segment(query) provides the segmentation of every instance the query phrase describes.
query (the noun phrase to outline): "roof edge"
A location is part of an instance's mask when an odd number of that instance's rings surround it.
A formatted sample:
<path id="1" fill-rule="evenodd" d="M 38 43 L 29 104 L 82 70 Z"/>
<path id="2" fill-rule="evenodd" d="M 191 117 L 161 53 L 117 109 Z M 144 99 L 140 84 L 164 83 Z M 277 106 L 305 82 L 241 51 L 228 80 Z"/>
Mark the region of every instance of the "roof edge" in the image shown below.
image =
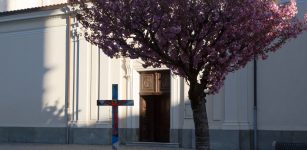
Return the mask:
<path id="1" fill-rule="evenodd" d="M 56 9 L 69 5 L 68 1 L 67 3 L 64 3 L 52 5 L 37 7 L 28 8 L 24 9 L 21 9 L 9 11 L 0 12 L 0 17 L 5 16 L 14 15 L 28 13 L 40 11 L 45 11 L 49 10 Z"/>

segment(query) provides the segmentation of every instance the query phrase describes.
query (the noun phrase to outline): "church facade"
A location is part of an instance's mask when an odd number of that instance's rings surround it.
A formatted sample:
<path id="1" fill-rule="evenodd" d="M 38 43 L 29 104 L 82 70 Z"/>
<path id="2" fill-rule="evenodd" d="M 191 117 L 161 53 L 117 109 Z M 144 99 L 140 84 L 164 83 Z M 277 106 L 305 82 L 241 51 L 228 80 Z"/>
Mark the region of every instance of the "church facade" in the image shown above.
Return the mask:
<path id="1" fill-rule="evenodd" d="M 143 68 L 141 60 L 131 60 L 127 58 L 112 59 L 104 55 L 102 51 L 89 43 L 83 38 L 82 29 L 72 13 L 72 9 L 65 0 L 49 1 L 39 1 L 35 0 L 23 1 L 0 0 L 0 143 L 8 143 L 15 142 L 77 144 L 111 144 L 112 111 L 110 106 L 97 106 L 97 100 L 112 99 L 112 84 L 119 84 L 119 99 L 127 99 L 134 100 L 134 106 L 119 106 L 119 117 L 120 139 L 122 144 L 193 148 L 195 139 L 192 113 L 187 91 L 189 87 L 183 79 L 174 75 L 166 68 Z M 225 85 L 218 94 L 209 96 L 207 105 L 210 130 L 210 141 L 213 148 L 217 150 L 250 150 L 254 148 L 254 142 L 262 150 L 270 149 L 273 141 L 294 142 L 300 142 L 307 143 L 307 121 L 304 116 L 307 112 L 307 66 L 307 32 L 291 41 L 280 50 L 273 54 L 266 60 L 257 62 L 257 68 L 253 61 L 243 69 L 228 75 L 225 81 Z M 298 2 L 299 11 L 304 13 L 307 9 L 307 2 Z"/>

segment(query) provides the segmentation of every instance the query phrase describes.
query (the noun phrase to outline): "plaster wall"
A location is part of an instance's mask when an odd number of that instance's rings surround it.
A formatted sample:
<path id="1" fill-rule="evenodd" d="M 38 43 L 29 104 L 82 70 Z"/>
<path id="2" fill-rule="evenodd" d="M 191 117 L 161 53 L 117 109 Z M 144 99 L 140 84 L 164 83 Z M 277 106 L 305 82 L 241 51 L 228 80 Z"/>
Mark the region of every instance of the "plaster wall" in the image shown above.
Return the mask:
<path id="1" fill-rule="evenodd" d="M 270 55 L 268 59 L 263 61 L 259 61 L 258 74 L 258 93 L 259 107 L 258 105 L 259 113 L 259 130 L 302 130 L 307 131 L 307 120 L 305 116 L 307 112 L 307 97 L 306 93 L 307 85 L 307 66 L 306 68 L 307 61 L 306 56 L 307 58 L 307 34 L 306 32 L 296 38 L 296 39 L 290 41 L 281 49 Z M 307 2 L 300 2 L 298 5 L 301 18 L 303 13 L 307 11 Z"/>
<path id="2" fill-rule="evenodd" d="M 39 18 L 34 18 L 26 20 L 14 20 L 8 21 L 4 20 L 0 20 L 0 46 L 1 44 L 0 67 L 1 71 L 0 78 L 0 99 L 1 103 L 0 108 L 0 126 L 4 126 L 8 127 L 12 126 L 25 127 L 29 126 L 34 127 L 40 127 L 65 126 L 64 112 L 65 98 L 66 52 L 66 20 L 60 17 L 47 18 L 46 16 Z M 32 17 L 24 15 L 24 17 Z"/>
<path id="3" fill-rule="evenodd" d="M 81 29 L 78 27 L 81 25 L 74 21 L 72 27 L 72 32 L 76 33 L 78 34 L 73 34 L 72 40 L 71 59 L 70 65 L 71 69 L 71 75 L 70 82 L 72 88 L 70 94 L 72 121 L 73 126 L 78 127 L 111 128 L 112 112 L 111 106 L 97 106 L 97 100 L 112 100 L 112 84 L 119 84 L 118 99 L 126 99 L 126 84 L 124 76 L 124 72 L 123 59 L 112 59 L 108 57 L 97 47 L 89 43 L 83 38 Z M 119 119 L 124 120 L 127 118 L 125 107 L 119 107 Z M 119 122 L 125 124 L 124 121 Z"/>

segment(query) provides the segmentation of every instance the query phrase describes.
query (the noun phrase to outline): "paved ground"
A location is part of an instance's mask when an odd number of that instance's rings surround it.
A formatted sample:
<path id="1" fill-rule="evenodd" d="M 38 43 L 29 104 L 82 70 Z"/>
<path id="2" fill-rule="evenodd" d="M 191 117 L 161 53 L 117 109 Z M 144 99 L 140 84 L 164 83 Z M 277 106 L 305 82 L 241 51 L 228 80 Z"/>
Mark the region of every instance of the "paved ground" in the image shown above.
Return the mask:
<path id="1" fill-rule="evenodd" d="M 17 144 L 13 143 L 15 144 L 0 144 L 0 150 L 112 150 L 111 146 L 92 145 L 69 145 L 51 144 Z M 190 149 L 172 148 L 151 147 L 132 146 L 120 146 L 119 150 L 192 150 Z"/>

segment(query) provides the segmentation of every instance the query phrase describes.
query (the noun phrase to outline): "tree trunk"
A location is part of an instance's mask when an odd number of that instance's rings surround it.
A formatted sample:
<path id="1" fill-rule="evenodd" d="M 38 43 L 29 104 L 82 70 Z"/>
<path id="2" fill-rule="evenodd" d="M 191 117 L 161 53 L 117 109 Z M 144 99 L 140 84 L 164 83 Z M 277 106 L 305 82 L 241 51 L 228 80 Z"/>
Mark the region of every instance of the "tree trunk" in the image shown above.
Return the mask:
<path id="1" fill-rule="evenodd" d="M 190 83 L 189 97 L 191 102 L 191 107 L 192 107 L 194 123 L 195 127 L 196 145 L 196 150 L 210 150 L 209 135 L 209 129 L 207 116 L 206 107 L 206 98 L 205 100 L 206 94 L 204 93 L 204 89 L 200 84 L 196 83 Z"/>

